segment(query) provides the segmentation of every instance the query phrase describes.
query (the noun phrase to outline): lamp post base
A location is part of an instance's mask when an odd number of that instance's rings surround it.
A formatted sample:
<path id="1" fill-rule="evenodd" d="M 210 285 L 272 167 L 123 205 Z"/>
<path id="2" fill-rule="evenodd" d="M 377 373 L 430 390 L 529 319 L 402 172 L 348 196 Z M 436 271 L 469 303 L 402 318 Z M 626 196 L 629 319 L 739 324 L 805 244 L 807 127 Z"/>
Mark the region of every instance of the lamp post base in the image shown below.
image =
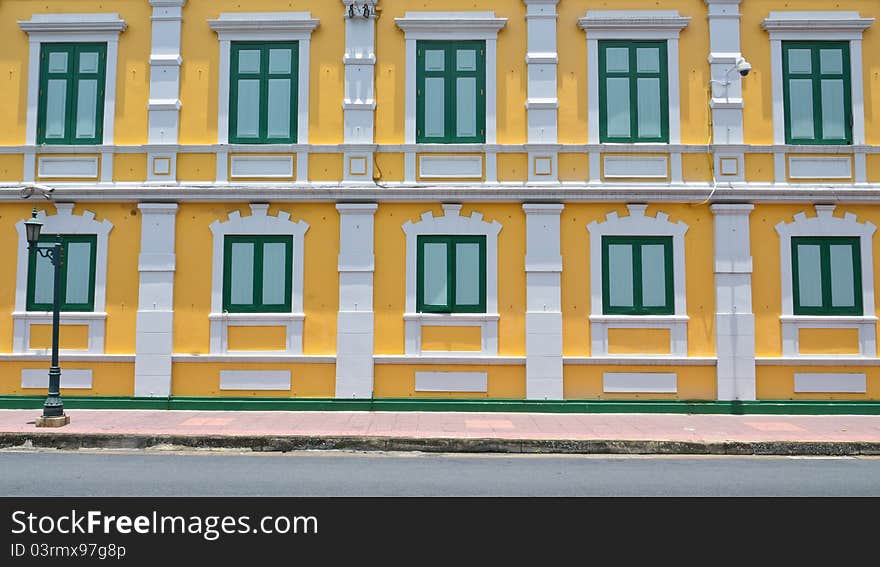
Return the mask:
<path id="1" fill-rule="evenodd" d="M 36 419 L 36 427 L 54 427 L 54 428 L 66 426 L 70 423 L 70 417 L 66 415 L 55 417 L 45 417 L 41 416 Z"/>

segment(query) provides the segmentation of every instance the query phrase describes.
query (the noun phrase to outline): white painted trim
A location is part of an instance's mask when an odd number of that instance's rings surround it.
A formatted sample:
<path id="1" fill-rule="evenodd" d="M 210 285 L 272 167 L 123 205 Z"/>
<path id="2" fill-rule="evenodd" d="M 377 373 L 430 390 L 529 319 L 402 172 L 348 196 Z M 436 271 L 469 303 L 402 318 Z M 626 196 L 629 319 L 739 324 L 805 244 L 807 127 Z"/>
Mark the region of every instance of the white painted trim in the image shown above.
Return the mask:
<path id="1" fill-rule="evenodd" d="M 670 168 L 669 159 L 666 155 L 653 156 L 606 155 L 602 155 L 603 161 L 603 178 L 611 178 L 667 179 L 670 175 Z"/>
<path id="2" fill-rule="evenodd" d="M 588 128 L 588 143 L 593 144 L 599 143 L 600 136 L 599 121 L 599 96 L 598 41 L 608 39 L 651 40 L 667 40 L 667 65 L 669 113 L 669 142 L 674 145 L 681 142 L 679 55 L 679 38 L 681 30 L 689 24 L 690 17 L 680 17 L 677 11 L 654 10 L 648 11 L 627 10 L 623 11 L 605 11 L 587 10 L 585 17 L 578 20 L 578 26 L 586 32 L 587 46 Z"/>
<path id="3" fill-rule="evenodd" d="M 107 312 L 84 313 L 80 312 L 61 312 L 60 317 L 60 325 L 65 326 L 88 326 L 88 342 L 86 350 L 72 349 L 60 349 L 60 354 L 104 354 L 105 334 Z M 50 354 L 50 349 L 34 349 L 30 348 L 31 325 L 52 325 L 53 312 L 36 312 L 16 311 L 12 313 L 13 329 L 13 354 L 27 354 L 46 355 Z"/>
<path id="4" fill-rule="evenodd" d="M 796 357 L 764 357 L 756 358 L 756 365 L 761 366 L 805 366 L 809 367 L 814 366 L 828 367 L 829 366 L 845 368 L 854 367 L 867 367 L 880 366 L 880 359 L 876 358 L 863 358 L 855 357 L 843 358 L 839 356 L 825 355 L 805 355 Z"/>
<path id="5" fill-rule="evenodd" d="M 291 371 L 287 370 L 220 370 L 219 375 L 219 386 L 221 391 L 289 391 L 291 387 Z"/>
<path id="6" fill-rule="evenodd" d="M 603 377 L 603 393 L 677 393 L 677 373 L 618 372 L 604 372 Z"/>
<path id="7" fill-rule="evenodd" d="M 294 175 L 294 155 L 279 156 L 271 155 L 233 154 L 230 158 L 229 179 L 244 178 L 275 179 L 292 179 Z"/>
<path id="8" fill-rule="evenodd" d="M 772 12 L 762 22 L 762 28 L 769 33 L 771 48 L 771 60 L 774 144 L 781 144 L 785 143 L 784 103 L 781 42 L 785 40 L 813 40 L 817 41 L 842 40 L 850 42 L 851 83 L 851 95 L 853 127 L 852 132 L 854 145 L 865 144 L 864 95 L 862 59 L 862 33 L 875 22 L 873 18 L 862 18 L 856 11 L 788 11 Z"/>
<path id="9" fill-rule="evenodd" d="M 335 355 L 312 355 L 302 354 L 298 355 L 253 353 L 205 354 L 175 354 L 171 357 L 174 363 L 232 363 L 236 364 L 245 363 L 301 364 L 334 364 L 337 359 Z"/>
<path id="10" fill-rule="evenodd" d="M 391 365 L 426 365 L 431 366 L 460 365 L 523 366 L 526 362 L 526 356 L 482 356 L 478 355 L 470 356 L 463 356 L 456 354 L 448 354 L 434 353 L 429 355 L 374 355 L 373 359 L 376 365 L 384 364 Z"/>
<path id="11" fill-rule="evenodd" d="M 851 155 L 836 156 L 802 155 L 788 155 L 788 179 L 834 179 L 849 180 L 853 178 L 853 160 Z"/>
<path id="12" fill-rule="evenodd" d="M 865 373 L 794 373 L 794 393 L 867 393 L 867 379 Z"/>
<path id="13" fill-rule="evenodd" d="M 415 376 L 415 392 L 471 392 L 484 393 L 488 392 L 488 372 L 422 372 L 416 371 Z"/>
<path id="14" fill-rule="evenodd" d="M 61 389 L 92 389 L 93 385 L 92 369 L 63 369 L 60 378 L 60 385 Z M 21 369 L 21 389 L 47 389 L 49 379 L 47 369 Z"/>
<path id="15" fill-rule="evenodd" d="M 309 226 L 304 220 L 296 222 L 290 220 L 290 213 L 281 211 L 275 216 L 267 215 L 269 205 L 264 203 L 250 203 L 251 215 L 242 218 L 239 211 L 232 211 L 225 222 L 215 221 L 209 227 L 213 235 L 212 294 L 210 321 L 211 354 L 224 354 L 228 352 L 228 327 L 231 322 L 238 326 L 264 326 L 285 325 L 287 329 L 287 340 L 286 353 L 299 355 L 302 350 L 304 238 Z M 293 237 L 292 283 L 291 313 L 224 313 L 222 296 L 224 249 L 224 240 L 226 235 L 289 235 Z"/>
<path id="16" fill-rule="evenodd" d="M 59 359 L 62 363 L 67 362 L 71 362 L 84 363 L 88 362 L 107 363 L 135 363 L 135 354 L 97 354 L 85 353 L 81 351 L 73 351 L 68 353 L 60 353 Z M 51 353 L 0 353 L 0 362 L 27 362 L 31 363 L 36 362 L 43 363 L 51 360 Z"/>
<path id="17" fill-rule="evenodd" d="M 42 179 L 63 178 L 72 178 L 95 179 L 99 178 L 99 158 L 97 155 L 91 156 L 44 156 L 40 155 L 37 160 L 37 176 Z"/>
<path id="18" fill-rule="evenodd" d="M 418 175 L 420 179 L 453 179 L 457 178 L 470 179 L 483 179 L 483 155 L 419 155 L 419 170 Z"/>
<path id="19" fill-rule="evenodd" d="M 591 304 L 590 318 L 593 357 L 608 355 L 607 329 L 612 328 L 668 328 L 670 332 L 670 356 L 687 356 L 687 323 L 685 253 L 684 240 L 688 227 L 683 221 L 672 223 L 666 213 L 657 212 L 656 217 L 645 216 L 647 204 L 628 204 L 629 216 L 621 217 L 615 212 L 608 213 L 604 222 L 593 221 L 587 225 L 590 244 L 590 268 Z M 613 235 L 646 236 L 672 236 L 673 242 L 674 316 L 646 316 L 604 315 L 602 300 L 602 260 L 601 245 L 603 237 Z"/>
<path id="20" fill-rule="evenodd" d="M 877 227 L 870 222 L 860 223 L 854 213 L 844 213 L 842 218 L 833 215 L 837 205 L 815 205 L 816 216 L 808 218 L 805 212 L 796 213 L 792 222 L 780 222 L 774 227 L 780 239 L 780 261 L 782 308 L 781 320 L 783 345 L 783 356 L 799 356 L 798 336 L 800 328 L 859 328 L 860 356 L 876 357 L 876 323 L 874 297 L 872 239 Z M 791 247 L 791 238 L 800 236 L 842 236 L 859 237 L 862 284 L 863 316 L 851 317 L 829 316 L 793 316 L 793 281 Z"/>
<path id="21" fill-rule="evenodd" d="M 220 47 L 218 120 L 218 144 L 228 144 L 229 125 L 230 50 L 232 41 L 297 41 L 299 45 L 299 53 L 297 87 L 298 97 L 297 130 L 297 144 L 307 144 L 309 135 L 309 87 L 310 39 L 313 31 L 319 24 L 319 20 L 311 18 L 310 12 L 284 12 L 250 13 L 237 12 L 235 13 L 221 13 L 218 19 L 208 20 L 209 25 L 218 35 Z"/>
<path id="22" fill-rule="evenodd" d="M 413 223 L 410 219 L 401 226 L 406 236 L 406 312 L 404 316 L 406 339 L 406 354 L 421 354 L 421 328 L 427 321 L 432 325 L 477 325 L 482 327 L 482 348 L 479 352 L 459 354 L 497 355 L 498 325 L 497 293 L 498 285 L 498 251 L 497 238 L 502 226 L 496 219 L 490 223 L 482 220 L 482 214 L 473 211 L 469 217 L 461 216 L 461 204 L 443 204 L 444 215 L 436 218 L 431 210 L 423 213 L 420 221 Z M 453 313 L 449 314 L 417 313 L 416 283 L 417 249 L 417 238 L 421 235 L 482 235 L 486 237 L 486 313 Z"/>
<path id="23" fill-rule="evenodd" d="M 95 259 L 94 313 L 61 312 L 61 324 L 87 324 L 89 328 L 89 353 L 100 353 L 104 351 L 104 331 L 106 316 L 107 259 L 109 234 L 114 225 L 108 220 L 96 221 L 94 213 L 85 209 L 81 215 L 73 215 L 74 203 L 55 202 L 56 215 L 47 216 L 45 210 L 38 210 L 37 218 L 43 222 L 42 234 L 83 235 L 93 234 L 97 236 L 97 247 Z M 30 325 L 35 324 L 51 324 L 51 313 L 27 312 L 28 245 L 26 240 L 25 219 L 16 223 L 15 227 L 18 234 L 18 244 L 16 270 L 16 285 L 13 342 L 13 353 L 33 352 L 29 347 Z"/>
<path id="24" fill-rule="evenodd" d="M 713 357 L 671 357 L 663 355 L 640 355 L 622 358 L 618 354 L 609 356 L 563 356 L 564 365 L 583 366 L 653 366 L 669 368 L 675 368 L 681 366 L 717 366 L 717 359 Z"/>
<path id="25" fill-rule="evenodd" d="M 406 57 L 405 139 L 408 144 L 415 143 L 417 118 L 416 113 L 416 41 L 421 40 L 482 40 L 486 42 L 485 66 L 486 78 L 485 85 L 486 89 L 485 138 L 487 144 L 495 144 L 497 137 L 497 101 L 496 90 L 497 68 L 497 35 L 507 22 L 507 18 L 497 18 L 493 11 L 439 12 L 416 11 L 406 13 L 404 18 L 395 18 L 395 23 L 405 33 Z M 414 171 L 412 177 L 405 175 L 405 179 L 411 181 L 415 180 Z M 487 166 L 487 178 L 489 173 Z"/>
<path id="26" fill-rule="evenodd" d="M 18 21 L 19 28 L 29 35 L 28 93 L 27 98 L 26 129 L 26 145 L 36 145 L 38 116 L 40 54 L 42 43 L 59 42 L 102 42 L 107 44 L 105 71 L 105 84 L 103 134 L 102 144 L 114 144 L 114 136 L 119 34 L 127 28 L 126 22 L 118 17 L 118 13 L 92 13 L 90 14 L 33 14 L 30 21 Z M 112 175 L 102 181 L 112 181 Z M 79 145 L 80 151 L 85 147 Z"/>

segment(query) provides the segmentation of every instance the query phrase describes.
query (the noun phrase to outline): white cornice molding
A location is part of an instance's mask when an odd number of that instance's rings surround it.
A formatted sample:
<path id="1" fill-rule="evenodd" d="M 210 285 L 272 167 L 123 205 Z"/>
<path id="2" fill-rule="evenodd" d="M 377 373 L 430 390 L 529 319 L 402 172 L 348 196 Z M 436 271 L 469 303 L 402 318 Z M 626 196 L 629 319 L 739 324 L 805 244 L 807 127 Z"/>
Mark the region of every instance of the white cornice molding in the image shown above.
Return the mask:
<path id="1" fill-rule="evenodd" d="M 39 33 L 114 32 L 118 33 L 124 31 L 127 27 L 126 22 L 119 18 L 118 13 L 80 13 L 76 14 L 33 14 L 31 20 L 17 22 L 22 31 L 29 33 Z"/>
<path id="2" fill-rule="evenodd" d="M 585 17 L 578 19 L 578 26 L 587 31 L 616 31 L 647 30 L 677 32 L 687 27 L 691 18 L 678 15 L 677 11 L 592 11 L 586 11 Z"/>
<path id="3" fill-rule="evenodd" d="M 209 27 L 216 32 L 277 32 L 310 33 L 319 25 L 319 20 L 312 18 L 310 12 L 263 12 L 259 13 L 221 13 L 219 18 L 208 20 Z"/>
<path id="4" fill-rule="evenodd" d="M 807 12 L 794 11 L 790 12 L 770 12 L 769 16 L 763 20 L 761 25 L 763 29 L 769 32 L 829 32 L 862 32 L 873 24 L 875 18 L 861 18 L 858 12 L 848 11 L 815 11 Z"/>
<path id="5" fill-rule="evenodd" d="M 411 39 L 421 39 L 421 35 L 430 35 L 440 33 L 466 33 L 478 39 L 488 36 L 494 37 L 507 24 L 507 18 L 496 18 L 493 11 L 475 12 L 407 12 L 404 18 L 395 18 L 396 25 Z"/>
<path id="6" fill-rule="evenodd" d="M 149 0 L 151 7 L 177 7 L 182 8 L 185 4 L 187 0 Z"/>

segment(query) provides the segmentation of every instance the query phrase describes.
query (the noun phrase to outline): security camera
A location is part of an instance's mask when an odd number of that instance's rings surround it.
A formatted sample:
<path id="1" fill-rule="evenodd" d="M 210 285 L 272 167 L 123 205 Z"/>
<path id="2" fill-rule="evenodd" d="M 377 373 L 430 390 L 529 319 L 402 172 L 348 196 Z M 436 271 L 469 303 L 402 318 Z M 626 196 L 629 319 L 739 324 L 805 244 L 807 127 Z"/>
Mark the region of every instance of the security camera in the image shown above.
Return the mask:
<path id="1" fill-rule="evenodd" d="M 750 72 L 752 68 L 751 64 L 743 57 L 739 57 L 736 62 L 735 67 L 738 72 L 743 77 L 747 76 Z"/>

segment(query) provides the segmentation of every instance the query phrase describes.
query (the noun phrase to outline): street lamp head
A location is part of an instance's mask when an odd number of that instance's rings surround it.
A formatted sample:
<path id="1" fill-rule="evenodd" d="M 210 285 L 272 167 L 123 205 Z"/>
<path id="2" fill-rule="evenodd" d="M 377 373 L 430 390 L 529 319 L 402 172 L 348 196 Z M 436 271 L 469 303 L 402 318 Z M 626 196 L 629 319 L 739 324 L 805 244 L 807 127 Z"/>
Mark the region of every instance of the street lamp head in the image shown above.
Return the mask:
<path id="1" fill-rule="evenodd" d="M 37 219 L 37 209 L 33 207 L 32 218 L 27 220 L 24 224 L 26 229 L 26 236 L 29 248 L 34 248 L 39 241 L 41 231 L 43 224 L 40 220 Z"/>

